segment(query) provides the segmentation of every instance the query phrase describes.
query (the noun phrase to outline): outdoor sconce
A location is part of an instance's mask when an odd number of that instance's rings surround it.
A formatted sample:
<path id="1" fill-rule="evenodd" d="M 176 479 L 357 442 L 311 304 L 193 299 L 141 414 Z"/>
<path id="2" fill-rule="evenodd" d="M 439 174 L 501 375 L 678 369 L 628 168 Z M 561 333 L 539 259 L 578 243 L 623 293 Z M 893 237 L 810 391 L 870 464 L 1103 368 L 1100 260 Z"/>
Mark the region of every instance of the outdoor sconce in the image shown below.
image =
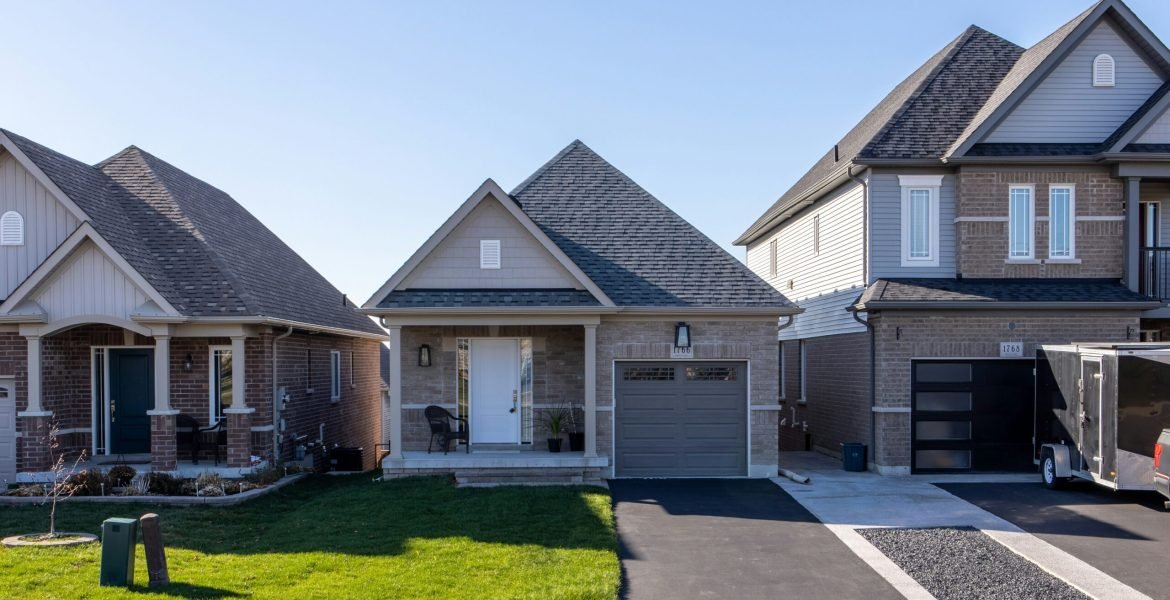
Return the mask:
<path id="1" fill-rule="evenodd" d="M 185 358 L 182 366 L 184 371 L 189 372 L 193 371 L 193 358 L 192 354 L 188 353 Z"/>
<path id="2" fill-rule="evenodd" d="M 691 332 L 688 324 L 684 322 L 678 322 L 675 327 L 674 346 L 677 348 L 691 348 Z"/>
<path id="3" fill-rule="evenodd" d="M 424 344 L 419 347 L 418 366 L 423 367 L 431 367 L 431 349 L 429 345 Z"/>

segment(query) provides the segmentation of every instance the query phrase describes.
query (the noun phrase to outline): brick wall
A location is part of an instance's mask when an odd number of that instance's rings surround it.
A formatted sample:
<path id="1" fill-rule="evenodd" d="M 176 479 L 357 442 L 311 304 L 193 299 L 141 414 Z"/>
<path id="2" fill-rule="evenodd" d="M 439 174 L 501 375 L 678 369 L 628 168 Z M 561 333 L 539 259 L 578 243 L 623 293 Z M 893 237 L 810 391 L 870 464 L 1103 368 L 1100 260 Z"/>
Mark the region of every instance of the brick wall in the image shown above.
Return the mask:
<path id="1" fill-rule="evenodd" d="M 1117 219 L 1123 216 L 1123 182 L 1111 177 L 1107 168 L 1079 168 L 1065 167 L 1016 169 L 963 166 L 959 172 L 959 194 L 957 214 L 960 219 L 1000 219 L 995 221 L 962 221 L 956 224 L 958 272 L 967 278 L 1030 277 L 1066 278 L 1070 277 L 1119 278 L 1123 276 L 1123 220 L 1078 220 L 1075 229 L 1075 253 L 1080 264 L 1063 264 L 1047 261 L 1049 228 L 1046 220 L 1049 215 L 1048 195 L 1050 184 L 1074 184 L 1076 216 Z M 1009 187 L 1013 184 L 1033 184 L 1035 205 L 1034 264 L 1007 264 L 1008 242 Z"/>
<path id="2" fill-rule="evenodd" d="M 751 462 L 756 471 L 774 471 L 778 460 L 778 431 L 779 411 L 771 408 L 778 407 L 779 384 L 777 330 L 778 324 L 775 320 L 759 321 L 742 320 L 710 321 L 687 320 L 691 328 L 695 360 L 714 359 L 743 359 L 750 362 L 750 405 L 770 408 L 766 410 L 753 410 L 751 416 Z M 635 321 L 614 320 L 602 322 L 597 334 L 597 406 L 613 406 L 613 366 L 616 359 L 656 360 L 669 359 L 673 338 L 675 321 Z M 598 453 L 611 454 L 611 446 L 602 446 L 599 439 Z M 609 419 L 613 415 L 608 411 L 599 411 L 598 420 Z"/>
<path id="3" fill-rule="evenodd" d="M 797 341 L 785 342 L 786 397 L 781 415 L 787 422 L 780 429 L 781 450 L 803 450 L 805 446 L 805 422 L 814 448 L 835 455 L 840 455 L 840 445 L 845 442 L 870 443 L 870 387 L 869 334 L 864 332 L 804 339 L 807 366 L 806 403 L 800 404 L 799 346 Z"/>
<path id="4" fill-rule="evenodd" d="M 277 386 L 285 388 L 290 400 L 281 415 L 285 422 L 281 452 L 283 460 L 291 459 L 294 451 L 293 437 L 307 434 L 309 441 L 318 439 L 321 424 L 325 426 L 324 442 L 328 446 L 363 447 L 364 469 L 374 468 L 377 458 L 375 444 L 379 442 L 381 425 L 380 375 L 378 367 L 379 351 L 377 341 L 338 336 L 295 334 L 275 342 L 278 362 Z M 265 390 L 264 379 L 249 379 L 248 387 L 266 398 L 253 405 L 258 410 L 251 421 L 254 426 L 272 417 L 260 410 L 270 410 L 272 399 Z M 341 352 L 341 398 L 335 401 L 330 398 L 330 353 L 333 349 Z M 257 347 L 248 346 L 249 357 L 257 356 L 256 362 L 263 362 L 265 340 L 257 339 Z M 270 361 L 263 366 L 271 371 Z M 260 442 L 261 435 L 253 438 Z"/>
<path id="5" fill-rule="evenodd" d="M 911 359 L 916 358 L 947 357 L 991 358 L 999 355 L 999 343 L 1003 341 L 1020 341 L 1024 343 L 1024 357 L 1034 357 L 1038 345 L 1077 342 L 1120 342 L 1136 340 L 1139 322 L 1139 311 L 1016 311 L 981 310 L 977 311 L 884 311 L 870 314 L 876 337 L 877 369 L 876 404 L 879 408 L 902 412 L 884 412 L 876 415 L 877 435 L 875 459 L 882 470 L 908 471 L 910 462 L 910 387 Z"/>

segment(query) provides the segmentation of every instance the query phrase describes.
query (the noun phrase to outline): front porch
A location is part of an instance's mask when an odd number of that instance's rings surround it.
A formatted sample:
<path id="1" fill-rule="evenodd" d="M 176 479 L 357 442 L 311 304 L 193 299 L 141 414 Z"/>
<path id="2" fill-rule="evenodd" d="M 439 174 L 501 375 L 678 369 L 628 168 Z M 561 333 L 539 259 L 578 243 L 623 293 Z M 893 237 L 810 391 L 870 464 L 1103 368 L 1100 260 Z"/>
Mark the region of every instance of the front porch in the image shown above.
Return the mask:
<path id="1" fill-rule="evenodd" d="M 399 456 L 388 456 L 381 460 L 384 478 L 393 478 L 433 474 L 452 474 L 460 486 L 508 484 L 600 484 L 603 470 L 609 466 L 608 458 L 604 456 L 587 457 L 584 452 L 551 452 L 535 450 L 526 451 L 474 450 L 467 454 L 462 449 L 445 454 L 441 452 L 405 451 Z"/>

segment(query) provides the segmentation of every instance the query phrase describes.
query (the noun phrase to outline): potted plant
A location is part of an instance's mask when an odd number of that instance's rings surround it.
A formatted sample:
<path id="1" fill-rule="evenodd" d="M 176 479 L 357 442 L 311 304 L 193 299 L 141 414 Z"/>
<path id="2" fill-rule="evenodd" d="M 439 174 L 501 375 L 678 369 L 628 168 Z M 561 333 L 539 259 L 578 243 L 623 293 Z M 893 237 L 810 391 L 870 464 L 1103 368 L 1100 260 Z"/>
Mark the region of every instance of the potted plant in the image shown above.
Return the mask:
<path id="1" fill-rule="evenodd" d="M 576 417 L 576 410 L 574 404 L 570 403 L 568 409 L 568 429 L 569 449 L 573 452 L 583 452 L 585 444 L 585 436 L 584 432 L 580 431 Z"/>
<path id="2" fill-rule="evenodd" d="M 568 418 L 568 412 L 562 405 L 557 407 L 546 409 L 541 412 L 541 420 L 548 432 L 549 436 L 547 440 L 549 452 L 560 452 L 562 443 L 561 435 Z"/>

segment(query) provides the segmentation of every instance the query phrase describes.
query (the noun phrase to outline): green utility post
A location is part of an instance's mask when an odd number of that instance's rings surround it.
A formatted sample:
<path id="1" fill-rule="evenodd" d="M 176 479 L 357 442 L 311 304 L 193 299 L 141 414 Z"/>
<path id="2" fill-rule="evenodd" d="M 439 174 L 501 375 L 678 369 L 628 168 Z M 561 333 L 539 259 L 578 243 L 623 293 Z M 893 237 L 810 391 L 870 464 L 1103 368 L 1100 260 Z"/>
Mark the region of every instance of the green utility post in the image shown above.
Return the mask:
<path id="1" fill-rule="evenodd" d="M 100 575 L 100 585 L 129 587 L 133 584 L 135 555 L 137 536 L 137 519 L 117 518 L 109 518 L 102 523 L 102 553 Z"/>

